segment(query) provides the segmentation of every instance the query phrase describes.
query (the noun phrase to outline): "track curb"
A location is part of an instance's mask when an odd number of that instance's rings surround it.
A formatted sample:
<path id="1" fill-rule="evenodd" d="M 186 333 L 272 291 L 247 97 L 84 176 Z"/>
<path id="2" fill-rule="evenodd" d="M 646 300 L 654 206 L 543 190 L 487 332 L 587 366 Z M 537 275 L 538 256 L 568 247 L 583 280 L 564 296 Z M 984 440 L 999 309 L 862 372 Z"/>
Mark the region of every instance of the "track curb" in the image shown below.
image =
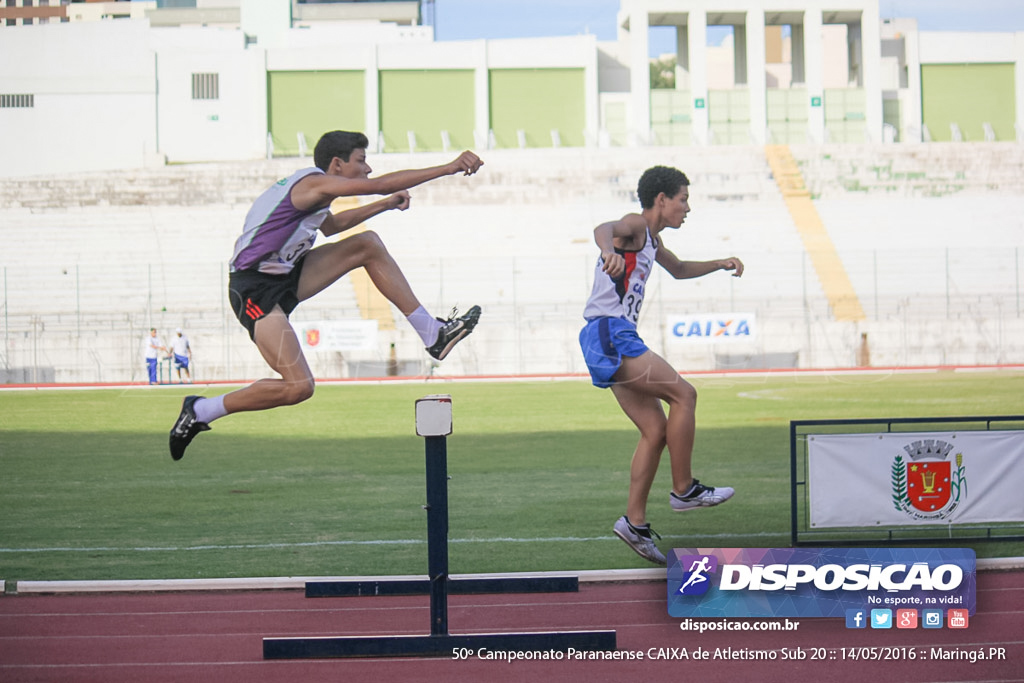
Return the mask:
<path id="1" fill-rule="evenodd" d="M 356 581 L 407 580 L 426 579 L 426 575 L 349 577 L 270 577 L 197 579 L 74 581 L 27 581 L 7 582 L 14 585 L 12 593 L 22 594 L 117 593 L 216 591 L 303 590 L 307 581 Z M 518 573 L 502 573 L 450 575 L 455 579 L 534 578 L 576 576 L 581 583 L 638 582 L 665 580 L 665 568 L 646 569 L 625 569 Z M 1024 557 L 978 559 L 977 566 L 978 571 L 1004 571 L 1024 569 Z"/>

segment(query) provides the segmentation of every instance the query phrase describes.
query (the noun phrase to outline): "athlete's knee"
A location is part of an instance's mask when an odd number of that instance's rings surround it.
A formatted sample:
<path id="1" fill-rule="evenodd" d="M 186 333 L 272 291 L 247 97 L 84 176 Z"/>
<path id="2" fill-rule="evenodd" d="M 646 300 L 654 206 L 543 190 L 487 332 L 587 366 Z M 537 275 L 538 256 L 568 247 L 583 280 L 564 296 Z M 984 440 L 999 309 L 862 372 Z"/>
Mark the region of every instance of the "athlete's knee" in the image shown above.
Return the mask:
<path id="1" fill-rule="evenodd" d="M 282 405 L 292 405 L 300 403 L 307 400 L 313 396 L 315 389 L 315 380 L 311 377 L 302 379 L 289 381 L 284 384 L 281 397 Z"/>
<path id="2" fill-rule="evenodd" d="M 692 384 L 680 378 L 680 380 L 673 388 L 673 395 L 670 399 L 671 403 L 690 409 L 695 409 L 697 401 L 697 390 Z"/>
<path id="3" fill-rule="evenodd" d="M 660 450 L 666 446 L 667 440 L 667 421 L 663 415 L 656 419 L 650 419 L 645 422 L 641 430 L 641 437 L 649 443 L 653 447 Z"/>
<path id="4" fill-rule="evenodd" d="M 365 259 L 369 260 L 387 254 L 387 248 L 380 236 L 375 231 L 367 230 L 354 237 L 363 253 Z"/>

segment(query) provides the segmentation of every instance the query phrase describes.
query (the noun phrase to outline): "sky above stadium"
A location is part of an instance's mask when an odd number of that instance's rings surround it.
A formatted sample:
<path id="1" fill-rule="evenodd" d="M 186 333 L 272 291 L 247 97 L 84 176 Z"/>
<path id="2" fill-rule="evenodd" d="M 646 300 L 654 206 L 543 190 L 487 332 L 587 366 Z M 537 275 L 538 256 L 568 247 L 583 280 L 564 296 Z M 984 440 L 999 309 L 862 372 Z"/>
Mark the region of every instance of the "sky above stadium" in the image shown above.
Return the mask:
<path id="1" fill-rule="evenodd" d="M 619 0 L 435 0 L 435 39 L 440 41 L 593 34 L 600 40 L 614 40 L 616 36 L 616 14 L 620 5 Z M 920 29 L 926 31 L 956 30 L 961 31 L 1024 31 L 1024 0 L 975 0 L 969 3 L 962 0 L 880 0 L 880 13 L 883 18 L 916 17 Z M 651 56 L 674 51 L 674 39 L 670 29 L 660 31 L 656 28 L 651 35 Z"/>

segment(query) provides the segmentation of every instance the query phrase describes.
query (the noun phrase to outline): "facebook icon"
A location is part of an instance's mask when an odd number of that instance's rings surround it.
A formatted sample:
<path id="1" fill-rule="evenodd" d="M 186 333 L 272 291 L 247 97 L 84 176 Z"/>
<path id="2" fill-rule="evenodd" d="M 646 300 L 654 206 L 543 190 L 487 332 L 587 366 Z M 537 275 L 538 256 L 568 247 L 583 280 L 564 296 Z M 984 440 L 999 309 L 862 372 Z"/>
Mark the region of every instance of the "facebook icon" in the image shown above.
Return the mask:
<path id="1" fill-rule="evenodd" d="M 846 627 L 857 629 L 866 628 L 867 624 L 866 611 L 862 609 L 846 609 Z"/>

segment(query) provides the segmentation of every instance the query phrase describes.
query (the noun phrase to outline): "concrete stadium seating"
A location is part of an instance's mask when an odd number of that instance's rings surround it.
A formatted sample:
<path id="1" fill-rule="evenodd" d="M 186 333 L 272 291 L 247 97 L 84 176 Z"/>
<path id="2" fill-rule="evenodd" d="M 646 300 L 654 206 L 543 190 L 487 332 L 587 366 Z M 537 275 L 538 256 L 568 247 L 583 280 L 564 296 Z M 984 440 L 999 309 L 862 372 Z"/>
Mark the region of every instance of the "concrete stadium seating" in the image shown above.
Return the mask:
<path id="1" fill-rule="evenodd" d="M 720 357 L 791 358 L 802 367 L 853 366 L 861 334 L 869 334 L 876 365 L 1021 362 L 1022 355 L 1020 298 L 1024 211 L 1024 146 L 1006 143 L 916 145 L 792 147 L 793 154 L 868 318 L 858 323 L 836 323 L 764 156 L 759 147 L 498 150 L 483 154 L 486 166 L 473 178 L 450 177 L 413 189 L 411 210 L 382 214 L 367 225 L 381 234 L 427 308 L 437 316 L 478 303 L 485 309 L 482 326 L 439 369 L 429 362 L 418 338 L 394 308 L 395 330 L 381 332 L 377 350 L 310 354 L 318 377 L 351 376 L 387 363 L 392 343 L 403 368 L 425 374 L 585 373 L 576 340 L 597 254 L 591 232 L 597 224 L 636 209 L 634 186 L 642 170 L 654 164 L 676 165 L 691 177 L 691 213 L 681 230 L 664 232 L 664 244 L 683 259 L 701 260 L 738 255 L 748 267 L 742 280 L 722 274 L 677 283 L 663 274 L 653 277 L 640 327 L 645 340 L 683 370 L 714 369 Z M 0 186 L 3 368 L 13 377 L 15 368 L 49 368 L 57 381 L 138 381 L 142 378 L 141 341 L 151 325 L 167 337 L 180 325 L 192 337 L 200 381 L 264 377 L 267 369 L 226 305 L 226 263 L 250 201 L 266 186 L 312 160 L 277 159 L 268 161 L 185 165 L 146 170 L 14 179 Z M 756 313 L 760 334 L 743 348 L 677 347 L 664 339 L 665 316 L 725 312 Z M 356 319 L 362 315 L 349 277 L 296 310 L 295 321 Z M 376 173 L 446 163 L 452 154 L 370 155 Z"/>

